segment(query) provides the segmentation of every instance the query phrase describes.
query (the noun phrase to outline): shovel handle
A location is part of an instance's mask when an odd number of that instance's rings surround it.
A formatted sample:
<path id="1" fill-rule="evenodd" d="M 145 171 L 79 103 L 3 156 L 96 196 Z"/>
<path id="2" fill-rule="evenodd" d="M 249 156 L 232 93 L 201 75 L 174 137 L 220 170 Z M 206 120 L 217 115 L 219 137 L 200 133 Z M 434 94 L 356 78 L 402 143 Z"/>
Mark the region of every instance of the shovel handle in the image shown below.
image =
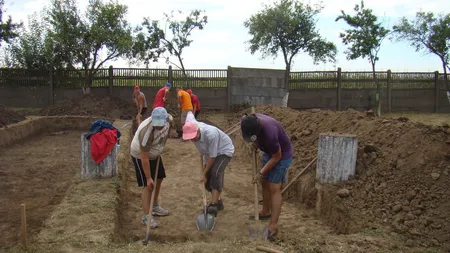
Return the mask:
<path id="1" fill-rule="evenodd" d="M 148 218 L 148 219 L 152 219 L 152 212 L 155 195 L 156 188 L 157 186 L 159 166 L 160 160 L 160 156 L 158 156 L 156 166 L 154 179 L 155 178 L 154 182 L 154 186 L 152 191 L 149 209 Z M 148 243 L 150 235 L 150 228 L 151 220 L 148 220 L 147 224 L 146 233 L 145 240 L 144 238 L 143 244 L 145 245 Z"/>
<path id="2" fill-rule="evenodd" d="M 254 202 L 255 220 L 258 221 L 259 219 L 258 202 L 259 204 L 258 197 L 258 185 L 256 181 L 254 184 Z M 254 171 L 253 176 L 256 176 L 257 172 L 257 165 L 256 150 L 254 149 L 252 149 L 252 155 L 253 167 Z M 255 112 L 255 107 L 251 107 L 251 113 L 254 114 Z"/>
<path id="3" fill-rule="evenodd" d="M 207 205 L 206 194 L 205 183 L 202 183 L 201 185 L 203 192 L 202 190 L 203 194 L 203 203 L 205 207 Z M 204 155 L 200 154 L 200 166 L 201 174 L 203 177 L 204 169 L 204 165 L 203 156 Z"/>

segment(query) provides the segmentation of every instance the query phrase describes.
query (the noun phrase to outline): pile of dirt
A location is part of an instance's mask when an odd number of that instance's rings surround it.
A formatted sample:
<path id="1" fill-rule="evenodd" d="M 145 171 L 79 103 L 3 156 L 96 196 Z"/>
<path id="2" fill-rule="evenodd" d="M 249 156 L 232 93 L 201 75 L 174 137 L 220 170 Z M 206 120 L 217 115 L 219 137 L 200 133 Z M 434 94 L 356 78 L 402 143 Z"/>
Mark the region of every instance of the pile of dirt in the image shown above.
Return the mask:
<path id="1" fill-rule="evenodd" d="M 450 245 L 450 174 L 450 146 L 446 142 L 450 132 L 449 126 L 432 126 L 410 122 L 404 118 L 393 119 L 380 117 L 376 118 L 354 110 L 340 112 L 317 110 L 298 111 L 274 106 L 261 106 L 256 108 L 257 112 L 266 114 L 280 121 L 290 135 L 295 151 L 294 163 L 288 177 L 291 178 L 317 155 L 319 133 L 332 132 L 357 135 L 359 144 L 356 175 L 348 181 L 328 188 L 328 193 L 322 201 L 334 202 L 328 205 L 329 210 L 321 213 L 329 215 L 326 219 L 338 232 L 351 233 L 368 229 L 386 229 L 409 236 L 409 244 L 421 243 L 427 245 Z M 315 186 L 315 165 L 306 175 L 301 178 L 288 189 L 287 193 L 290 198 L 294 198 L 312 207 L 316 205 L 317 193 Z M 338 197 L 337 190 L 348 193 Z M 236 118 L 233 123 L 239 122 Z M 327 203 L 322 204 L 327 208 Z"/>
<path id="2" fill-rule="evenodd" d="M 131 119 L 135 117 L 136 113 L 136 107 L 132 103 L 116 97 L 104 96 L 96 96 L 91 94 L 87 94 L 80 98 L 71 99 L 43 109 L 39 113 L 40 116 L 61 116 L 65 115 L 88 116 L 96 116 L 126 119 Z"/>
<path id="3" fill-rule="evenodd" d="M 4 127 L 10 124 L 17 123 L 23 120 L 25 120 L 25 117 L 8 108 L 4 106 L 0 105 L 0 127 Z"/>

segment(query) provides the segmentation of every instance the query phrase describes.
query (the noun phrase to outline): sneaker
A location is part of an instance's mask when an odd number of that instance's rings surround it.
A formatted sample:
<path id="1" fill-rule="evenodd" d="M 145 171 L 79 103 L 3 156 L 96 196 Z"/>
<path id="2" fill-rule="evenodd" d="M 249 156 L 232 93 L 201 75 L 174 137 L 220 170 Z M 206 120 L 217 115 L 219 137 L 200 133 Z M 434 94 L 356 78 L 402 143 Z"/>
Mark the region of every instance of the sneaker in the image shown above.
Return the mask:
<path id="1" fill-rule="evenodd" d="M 216 218 L 218 211 L 218 209 L 217 204 L 209 204 L 207 208 L 207 213 L 208 213 L 215 216 Z"/>
<path id="2" fill-rule="evenodd" d="M 153 215 L 162 216 L 167 216 L 168 214 L 168 210 L 164 209 L 158 205 L 158 206 L 153 207 L 152 212 Z"/>
<path id="3" fill-rule="evenodd" d="M 218 201 L 217 207 L 219 211 L 224 210 L 224 207 L 223 202 L 221 199 L 219 200 Z"/>
<path id="4" fill-rule="evenodd" d="M 150 228 L 154 229 L 155 228 L 158 226 L 156 220 L 152 217 L 150 221 Z M 142 224 L 147 225 L 148 223 L 148 215 L 144 215 L 141 220 Z"/>

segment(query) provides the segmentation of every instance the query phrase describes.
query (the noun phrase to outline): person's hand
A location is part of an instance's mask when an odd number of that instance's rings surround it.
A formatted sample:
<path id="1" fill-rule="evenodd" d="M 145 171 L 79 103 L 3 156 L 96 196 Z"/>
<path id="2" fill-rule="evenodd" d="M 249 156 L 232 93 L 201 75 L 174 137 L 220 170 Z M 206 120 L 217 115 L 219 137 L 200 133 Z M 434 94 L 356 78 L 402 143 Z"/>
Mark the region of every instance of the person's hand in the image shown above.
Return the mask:
<path id="1" fill-rule="evenodd" d="M 205 174 L 203 174 L 201 179 L 200 182 L 203 182 L 201 183 L 206 184 L 207 180 L 207 178 Z"/>
<path id="2" fill-rule="evenodd" d="M 252 182 L 254 183 L 258 183 L 262 180 L 263 176 L 259 171 L 254 177 Z"/>
<path id="3" fill-rule="evenodd" d="M 152 179 L 153 178 L 147 178 L 147 188 L 152 191 L 153 190 L 154 182 Z"/>

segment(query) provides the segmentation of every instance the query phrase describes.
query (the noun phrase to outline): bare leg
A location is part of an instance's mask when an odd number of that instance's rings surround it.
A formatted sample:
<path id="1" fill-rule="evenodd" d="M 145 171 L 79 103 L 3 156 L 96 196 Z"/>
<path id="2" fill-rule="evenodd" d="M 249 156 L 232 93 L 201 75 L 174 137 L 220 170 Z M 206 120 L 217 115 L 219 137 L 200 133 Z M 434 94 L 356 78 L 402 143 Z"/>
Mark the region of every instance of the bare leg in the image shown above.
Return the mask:
<path id="1" fill-rule="evenodd" d="M 269 215 L 271 212 L 271 200 L 270 183 L 266 180 L 262 180 L 262 186 L 263 204 L 263 208 L 260 214 L 263 215 Z"/>
<path id="2" fill-rule="evenodd" d="M 154 201 L 153 206 L 155 206 L 159 205 L 158 199 L 161 186 L 163 179 L 158 179 L 157 181 L 157 185 L 155 191 L 155 197 Z"/>
<path id="3" fill-rule="evenodd" d="M 213 189 L 211 193 L 212 197 L 212 203 L 216 203 L 217 204 L 220 197 L 220 192 L 217 190 Z"/>
<path id="4" fill-rule="evenodd" d="M 281 183 L 276 184 L 270 183 L 271 203 L 271 209 L 272 213 L 270 221 L 269 226 L 268 225 L 270 231 L 275 232 L 278 228 L 278 222 L 279 216 L 281 212 L 282 201 L 281 188 Z"/>
<path id="5" fill-rule="evenodd" d="M 147 188 L 149 187 L 143 187 L 141 191 L 141 197 L 143 208 L 144 213 L 147 214 L 149 213 L 150 204 L 151 196 L 152 192 Z"/>

